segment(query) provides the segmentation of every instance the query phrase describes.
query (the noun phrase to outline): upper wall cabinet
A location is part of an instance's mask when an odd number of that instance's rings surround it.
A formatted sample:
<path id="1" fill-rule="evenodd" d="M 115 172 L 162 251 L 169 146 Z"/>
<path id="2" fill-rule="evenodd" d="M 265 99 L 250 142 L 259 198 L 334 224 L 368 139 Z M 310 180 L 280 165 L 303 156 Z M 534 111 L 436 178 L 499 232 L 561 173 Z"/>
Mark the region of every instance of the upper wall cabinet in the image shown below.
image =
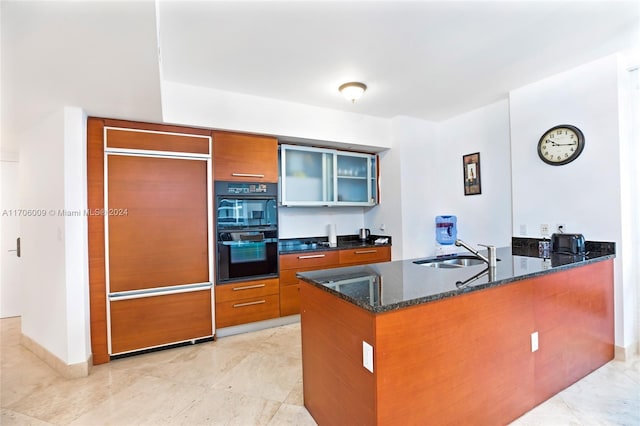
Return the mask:
<path id="1" fill-rule="evenodd" d="M 272 137 L 216 131 L 213 135 L 214 165 L 214 180 L 223 181 L 267 182 L 278 183 L 278 146 L 277 139 Z"/>
<path id="2" fill-rule="evenodd" d="M 377 190 L 377 158 L 376 154 L 353 153 L 327 149 L 288 145 L 281 145 L 281 203 L 285 206 L 326 206 L 330 205 L 351 206 L 372 206 L 378 203 Z"/>

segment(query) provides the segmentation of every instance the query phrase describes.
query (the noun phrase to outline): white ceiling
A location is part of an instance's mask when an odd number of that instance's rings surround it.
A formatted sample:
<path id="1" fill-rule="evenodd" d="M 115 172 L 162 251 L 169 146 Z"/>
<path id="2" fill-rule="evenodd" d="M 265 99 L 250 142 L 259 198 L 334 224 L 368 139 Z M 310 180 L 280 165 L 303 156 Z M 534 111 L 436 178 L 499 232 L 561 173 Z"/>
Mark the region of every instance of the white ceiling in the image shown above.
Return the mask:
<path id="1" fill-rule="evenodd" d="M 255 1 L 158 1 L 158 10 L 154 1 L 38 1 L 0 1 L 1 39 L 2 149 L 11 151 L 11 135 L 61 105 L 80 106 L 91 115 L 162 122 L 160 80 L 165 80 L 389 118 L 402 115 L 438 121 L 506 97 L 509 90 L 630 46 L 636 40 L 640 2 L 636 1 L 391 1 Z M 337 86 L 349 80 L 359 80 L 370 86 L 364 96 L 353 105 L 339 96 Z M 158 64 L 158 43 L 162 59 Z"/>
<path id="2" fill-rule="evenodd" d="M 90 115 L 160 122 L 162 118 L 155 15 L 154 2 L 48 1 L 42 2 L 0 0 L 1 62 L 1 116 L 2 152 L 17 152 L 14 136 L 62 106 L 80 106 Z"/>
<path id="3" fill-rule="evenodd" d="M 365 2 L 361 1 L 235 2 L 161 2 L 158 7 L 163 78 L 167 80 L 389 118 L 404 115 L 438 121 L 506 97 L 510 90 L 623 48 L 629 44 L 629 29 L 638 23 L 639 2 L 608 1 L 526 1 L 407 1 Z M 366 83 L 370 88 L 360 100 L 353 106 L 338 95 L 337 88 L 342 83 L 354 80 Z"/>

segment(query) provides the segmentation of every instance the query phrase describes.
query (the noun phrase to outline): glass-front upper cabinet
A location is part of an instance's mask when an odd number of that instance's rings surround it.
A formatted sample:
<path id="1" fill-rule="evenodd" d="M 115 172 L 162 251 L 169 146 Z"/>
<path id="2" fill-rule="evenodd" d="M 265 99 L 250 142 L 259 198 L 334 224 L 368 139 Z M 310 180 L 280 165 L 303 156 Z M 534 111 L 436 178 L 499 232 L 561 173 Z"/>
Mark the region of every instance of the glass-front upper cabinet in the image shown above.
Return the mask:
<path id="1" fill-rule="evenodd" d="M 370 204 L 369 198 L 370 192 L 369 188 L 370 182 L 370 169 L 369 171 L 370 155 L 344 154 L 336 154 L 337 172 L 336 186 L 337 190 L 337 201 L 348 203 L 361 203 Z"/>
<path id="2" fill-rule="evenodd" d="M 316 148 L 281 145 L 281 168 L 281 201 L 283 205 L 326 205 L 334 201 L 334 157 L 332 153 Z"/>
<path id="3" fill-rule="evenodd" d="M 377 204 L 377 155 L 361 153 L 350 153 L 329 149 L 305 147 L 288 145 L 281 145 L 281 204 L 287 206 L 338 205 L 349 206 L 371 206 Z"/>
<path id="4" fill-rule="evenodd" d="M 377 166 L 378 162 L 378 158 L 377 155 L 370 155 L 370 186 L 369 193 L 370 201 L 372 205 L 378 204 L 378 170 Z"/>

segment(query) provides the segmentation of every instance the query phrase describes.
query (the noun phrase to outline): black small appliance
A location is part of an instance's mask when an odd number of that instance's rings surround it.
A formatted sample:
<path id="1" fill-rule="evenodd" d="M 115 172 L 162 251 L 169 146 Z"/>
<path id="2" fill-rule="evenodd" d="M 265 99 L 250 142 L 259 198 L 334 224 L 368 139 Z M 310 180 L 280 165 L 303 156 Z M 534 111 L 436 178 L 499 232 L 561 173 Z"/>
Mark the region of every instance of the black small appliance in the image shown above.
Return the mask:
<path id="1" fill-rule="evenodd" d="M 551 250 L 553 253 L 579 255 L 583 255 L 586 253 L 584 236 L 581 234 L 574 234 L 554 233 L 551 237 Z"/>

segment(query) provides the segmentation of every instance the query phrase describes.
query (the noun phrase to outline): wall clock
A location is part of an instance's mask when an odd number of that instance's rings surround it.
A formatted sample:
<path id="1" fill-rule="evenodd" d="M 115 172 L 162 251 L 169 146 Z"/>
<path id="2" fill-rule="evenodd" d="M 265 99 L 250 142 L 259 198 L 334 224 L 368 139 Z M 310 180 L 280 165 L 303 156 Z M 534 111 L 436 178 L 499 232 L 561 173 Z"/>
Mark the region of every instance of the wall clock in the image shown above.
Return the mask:
<path id="1" fill-rule="evenodd" d="M 557 166 L 567 164 L 576 159 L 583 152 L 585 140 L 582 131 L 573 125 L 564 124 L 555 126 L 545 132 L 538 142 L 538 154 L 542 161 L 548 164 Z"/>

